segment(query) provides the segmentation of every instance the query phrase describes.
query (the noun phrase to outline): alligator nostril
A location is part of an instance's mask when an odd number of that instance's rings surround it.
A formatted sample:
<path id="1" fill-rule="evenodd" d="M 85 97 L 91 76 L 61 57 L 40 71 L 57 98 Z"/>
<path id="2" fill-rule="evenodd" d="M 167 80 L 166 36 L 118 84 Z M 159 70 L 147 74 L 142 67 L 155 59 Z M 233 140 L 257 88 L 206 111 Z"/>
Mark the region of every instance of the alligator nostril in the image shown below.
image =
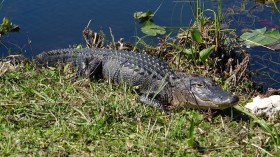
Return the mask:
<path id="1" fill-rule="evenodd" d="M 229 98 L 229 102 L 232 103 L 236 103 L 240 100 L 239 99 L 237 96 L 233 95 L 233 96 Z"/>

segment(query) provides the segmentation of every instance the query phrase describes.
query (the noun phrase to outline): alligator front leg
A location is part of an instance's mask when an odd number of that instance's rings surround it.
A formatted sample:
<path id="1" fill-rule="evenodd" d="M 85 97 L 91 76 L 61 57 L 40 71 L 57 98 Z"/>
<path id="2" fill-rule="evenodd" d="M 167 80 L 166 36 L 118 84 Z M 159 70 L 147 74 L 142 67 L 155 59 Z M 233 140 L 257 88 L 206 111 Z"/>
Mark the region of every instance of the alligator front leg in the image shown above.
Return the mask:
<path id="1" fill-rule="evenodd" d="M 91 80 L 95 77 L 93 76 L 97 76 L 102 74 L 101 70 L 102 68 L 102 63 L 99 59 L 91 58 L 85 58 L 80 59 L 76 59 L 74 63 L 74 65 L 76 68 L 76 78 L 82 77 L 89 78 Z"/>
<path id="2" fill-rule="evenodd" d="M 94 76 L 101 75 L 102 75 L 102 61 L 99 59 L 94 58 L 90 60 L 89 63 L 86 73 L 86 74 L 91 80 Z"/>
<path id="3" fill-rule="evenodd" d="M 165 113 L 169 115 L 170 113 L 161 102 L 154 98 L 148 97 L 147 94 L 142 94 L 140 98 L 140 100 L 143 104 L 148 105 L 153 107 L 157 107 L 159 108 Z"/>

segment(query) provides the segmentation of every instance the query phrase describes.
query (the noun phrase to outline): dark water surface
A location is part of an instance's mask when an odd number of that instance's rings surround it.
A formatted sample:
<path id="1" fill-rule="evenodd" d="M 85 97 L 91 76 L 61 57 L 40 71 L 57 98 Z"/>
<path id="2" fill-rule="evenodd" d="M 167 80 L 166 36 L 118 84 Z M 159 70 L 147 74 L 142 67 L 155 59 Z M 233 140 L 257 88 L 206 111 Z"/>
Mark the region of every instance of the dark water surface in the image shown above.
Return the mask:
<path id="1" fill-rule="evenodd" d="M 104 30 L 107 40 L 111 40 L 109 29 L 110 26 L 116 40 L 123 37 L 125 41 L 135 42 L 135 35 L 142 36 L 133 19 L 133 13 L 139 11 L 155 11 L 160 5 L 162 1 L 150 0 L 104 0 L 100 1 L 94 0 L 72 1 L 66 0 L 50 0 L 46 1 L 22 0 L 5 0 L 0 11 L 0 19 L 6 16 L 14 23 L 19 25 L 21 29 L 19 33 L 10 33 L 1 41 L 8 47 L 13 47 L 10 53 L 21 52 L 25 55 L 31 57 L 43 51 L 61 48 L 65 48 L 77 44 L 85 44 L 82 35 L 82 31 L 90 19 L 92 19 L 91 28 L 95 31 Z M 227 13 L 229 28 L 236 29 L 240 36 L 242 29 L 253 29 L 265 27 L 280 29 L 280 14 L 273 10 L 272 5 L 265 5 L 248 1 L 237 1 L 223 0 L 223 13 Z M 250 48 L 248 50 L 252 56 L 251 63 L 251 69 L 257 70 L 260 75 L 255 78 L 260 81 L 264 81 L 268 87 L 280 88 L 280 51 L 273 52 L 262 48 Z M 153 19 L 155 20 L 156 24 L 171 27 L 184 27 L 189 25 L 193 17 L 189 2 L 169 1 L 165 0 Z M 217 1 L 206 1 L 205 5 L 205 9 L 215 9 Z M 0 47 L 1 57 L 6 55 L 10 52 L 1 43 Z M 28 43 L 29 39 L 31 42 L 31 47 Z"/>
<path id="2" fill-rule="evenodd" d="M 12 42 L 19 44 L 19 47 L 26 49 L 26 55 L 29 56 L 30 50 L 27 41 L 28 37 L 32 42 L 32 48 L 34 53 L 37 54 L 44 50 L 49 50 L 59 48 L 67 47 L 74 44 L 84 43 L 82 35 L 82 31 L 90 19 L 92 19 L 91 27 L 96 31 L 102 30 L 106 33 L 108 41 L 110 40 L 109 27 L 111 28 L 116 40 L 123 37 L 126 41 L 134 41 L 135 32 L 135 23 L 133 17 L 133 13 L 137 11 L 155 11 L 160 4 L 160 1 L 150 0 L 101 0 L 103 1 L 91 0 L 78 1 L 60 0 L 37 1 L 31 0 L 6 0 L 1 10 L 1 16 L 6 16 L 14 23 L 21 26 L 20 34 L 16 33 L 10 34 L 11 38 L 8 39 Z M 187 5 L 181 14 L 181 5 L 177 5 L 171 1 L 167 1 L 162 4 L 161 9 L 159 9 L 154 19 L 158 25 L 163 25 L 184 26 L 188 25 L 192 15 L 191 11 Z M 172 17 L 173 14 L 177 16 Z"/>

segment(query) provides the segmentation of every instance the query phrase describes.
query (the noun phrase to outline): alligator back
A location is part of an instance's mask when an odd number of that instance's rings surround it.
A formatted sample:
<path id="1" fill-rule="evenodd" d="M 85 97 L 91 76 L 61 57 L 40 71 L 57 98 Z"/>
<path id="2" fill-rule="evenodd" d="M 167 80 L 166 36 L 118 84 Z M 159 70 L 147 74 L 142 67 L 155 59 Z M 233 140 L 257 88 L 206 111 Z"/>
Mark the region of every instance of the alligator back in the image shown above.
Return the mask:
<path id="1" fill-rule="evenodd" d="M 147 54 L 124 51 L 117 50 L 101 49 L 94 49 L 85 48 L 81 49 L 65 49 L 53 50 L 48 52 L 44 52 L 38 55 L 36 58 L 38 64 L 43 65 L 53 66 L 57 63 L 64 63 L 73 62 L 78 71 L 79 75 L 84 76 L 91 76 L 100 73 L 100 68 L 102 71 L 102 76 L 116 84 L 124 82 L 131 86 L 140 86 L 141 92 L 145 92 L 149 90 L 153 91 L 158 90 L 159 86 L 167 84 L 170 76 L 174 77 L 176 76 L 173 70 L 169 67 L 167 63 L 157 58 Z"/>

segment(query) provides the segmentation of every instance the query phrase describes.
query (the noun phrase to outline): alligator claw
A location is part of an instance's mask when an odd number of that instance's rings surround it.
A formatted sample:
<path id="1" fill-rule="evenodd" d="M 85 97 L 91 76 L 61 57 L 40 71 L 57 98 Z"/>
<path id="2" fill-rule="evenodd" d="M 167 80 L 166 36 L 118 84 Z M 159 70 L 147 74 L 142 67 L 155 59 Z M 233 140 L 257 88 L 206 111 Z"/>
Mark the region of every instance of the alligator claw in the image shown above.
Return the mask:
<path id="1" fill-rule="evenodd" d="M 154 107 L 156 107 L 162 110 L 165 114 L 170 115 L 171 113 L 169 110 L 164 107 L 164 105 L 163 105 L 157 100 L 149 97 L 145 94 L 143 94 L 142 96 L 141 94 L 140 100 L 143 104 L 148 105 Z"/>

